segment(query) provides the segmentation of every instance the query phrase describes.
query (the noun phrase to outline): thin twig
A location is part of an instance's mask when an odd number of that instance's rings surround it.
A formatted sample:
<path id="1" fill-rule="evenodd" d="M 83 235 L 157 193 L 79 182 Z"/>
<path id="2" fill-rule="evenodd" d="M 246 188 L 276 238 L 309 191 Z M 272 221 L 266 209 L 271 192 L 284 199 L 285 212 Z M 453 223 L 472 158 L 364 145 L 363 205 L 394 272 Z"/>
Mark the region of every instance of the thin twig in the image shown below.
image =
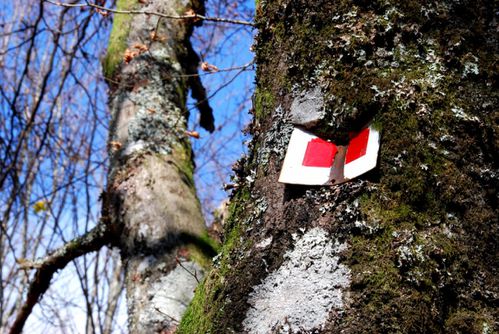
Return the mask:
<path id="1" fill-rule="evenodd" d="M 197 272 L 195 270 L 193 274 L 191 271 L 190 271 L 183 265 L 178 257 L 176 257 L 176 260 L 177 264 L 192 276 L 193 276 L 199 285 L 200 282 L 197 276 Z"/>
<path id="2" fill-rule="evenodd" d="M 242 70 L 244 71 L 254 64 L 254 60 L 244 65 L 232 67 L 219 69 L 218 70 L 204 73 L 179 75 L 178 77 L 193 77 L 198 76 L 198 77 L 210 75 L 218 73 L 228 72 L 238 70 Z"/>
<path id="3" fill-rule="evenodd" d="M 178 324 L 180 323 L 179 320 L 178 320 L 162 311 L 157 307 L 154 307 L 155 310 L 160 313 L 169 318 L 173 321 L 177 323 Z"/>
<path id="4" fill-rule="evenodd" d="M 200 101 L 198 100 L 194 105 L 194 106 L 188 109 L 189 112 L 196 108 L 201 104 L 209 100 L 215 96 L 216 94 L 229 85 L 242 73 L 245 71 L 246 71 L 246 67 L 245 67 L 240 70 L 228 81 L 223 84 L 217 88 L 214 92 L 204 99 Z"/>
<path id="5" fill-rule="evenodd" d="M 207 76 L 212 75 L 219 73 L 220 74 L 221 73 L 239 70 L 245 71 L 250 70 L 249 68 L 253 65 L 254 65 L 254 60 L 244 65 L 238 66 L 219 69 L 216 71 L 203 73 L 191 74 L 176 75 L 172 75 L 172 77 L 178 78 L 199 77 Z M 102 78 L 114 84 L 119 84 L 120 82 L 114 80 L 108 77 L 104 76 L 102 76 Z M 136 83 L 126 86 L 132 88 L 135 84 Z M 32 202 L 34 203 L 35 202 L 39 200 L 36 200 Z"/>
<path id="6" fill-rule="evenodd" d="M 98 5 L 97 4 L 88 2 L 84 4 L 71 4 L 49 0 L 42 0 L 44 1 L 58 6 L 67 7 L 75 7 L 79 8 L 84 7 L 89 7 L 109 12 L 116 14 L 135 14 L 152 15 L 164 18 L 171 19 L 183 20 L 190 19 L 198 19 L 206 21 L 226 23 L 244 25 L 253 27 L 254 23 L 247 21 L 224 18 L 214 17 L 208 17 L 201 15 L 197 14 L 187 15 L 171 15 L 158 12 L 151 11 L 133 10 L 121 10 L 113 9 Z"/>

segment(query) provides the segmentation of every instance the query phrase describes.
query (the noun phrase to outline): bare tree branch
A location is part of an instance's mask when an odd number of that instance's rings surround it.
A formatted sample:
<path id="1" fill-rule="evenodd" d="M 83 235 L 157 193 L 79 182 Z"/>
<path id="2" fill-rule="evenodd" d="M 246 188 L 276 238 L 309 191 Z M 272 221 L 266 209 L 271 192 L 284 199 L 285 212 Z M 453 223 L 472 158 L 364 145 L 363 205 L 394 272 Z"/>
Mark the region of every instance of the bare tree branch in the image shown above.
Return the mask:
<path id="1" fill-rule="evenodd" d="M 103 11 L 109 12 L 117 14 L 137 14 L 152 15 L 164 18 L 171 19 L 183 20 L 187 19 L 208 21 L 225 23 L 236 24 L 250 26 L 254 27 L 254 23 L 246 21 L 240 20 L 231 19 L 215 17 L 208 17 L 195 13 L 187 15 L 170 15 L 158 12 L 151 11 L 131 10 L 119 10 L 113 9 L 98 5 L 94 3 L 87 2 L 84 4 L 71 4 L 60 2 L 53 1 L 49 0 L 42 0 L 44 1 L 58 6 L 67 7 L 89 7 L 97 9 Z"/>
<path id="2" fill-rule="evenodd" d="M 55 272 L 63 268 L 71 261 L 82 255 L 98 250 L 108 243 L 111 232 L 107 224 L 103 223 L 99 223 L 98 225 L 84 235 L 75 239 L 58 249 L 50 255 L 42 259 L 35 261 L 28 261 L 24 260 L 19 264 L 25 269 L 38 269 L 30 285 L 25 303 L 20 310 L 10 330 L 10 334 L 14 334 L 21 333 L 25 323 L 39 299 L 48 289 L 52 278 Z"/>

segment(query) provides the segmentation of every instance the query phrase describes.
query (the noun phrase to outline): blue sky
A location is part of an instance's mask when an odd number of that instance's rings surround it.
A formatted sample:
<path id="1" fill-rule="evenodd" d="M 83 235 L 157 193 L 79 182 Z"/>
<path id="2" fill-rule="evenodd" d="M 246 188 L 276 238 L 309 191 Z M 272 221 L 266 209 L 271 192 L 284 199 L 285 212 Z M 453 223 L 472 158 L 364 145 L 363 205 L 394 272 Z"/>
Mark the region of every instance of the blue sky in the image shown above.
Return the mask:
<path id="1" fill-rule="evenodd" d="M 232 82 L 214 95 L 209 102 L 213 108 L 217 130 L 211 134 L 201 129 L 197 124 L 197 110 L 191 110 L 190 126 L 201 133 L 201 139 L 192 139 L 197 167 L 195 176 L 199 195 L 203 208 L 204 213 L 210 224 L 211 212 L 228 194 L 222 190 L 222 183 L 228 183 L 231 172 L 231 166 L 246 150 L 246 141 L 250 139 L 240 131 L 250 120 L 249 110 L 251 106 L 251 97 L 254 87 L 254 66 L 250 66 L 244 71 L 236 70 L 211 74 L 202 74 L 202 79 L 209 95 L 215 92 L 228 82 Z M 201 28 L 197 28 L 193 41 L 194 47 L 205 60 L 221 69 L 239 67 L 252 62 L 254 55 L 250 50 L 256 30 L 247 27 L 235 25 L 222 25 L 226 30 L 219 36 L 215 37 L 220 41 L 208 49 L 204 47 L 198 36 L 216 36 L 215 29 L 221 25 L 206 21 Z M 233 9 L 249 15 L 240 14 L 240 18 L 251 22 L 254 11 L 254 3 L 250 1 L 245 1 Z M 218 13 L 213 0 L 208 0 L 207 5 L 208 16 L 222 16 L 226 17 L 232 15 L 222 8 Z M 192 109 L 193 103 L 192 98 L 189 104 Z"/>

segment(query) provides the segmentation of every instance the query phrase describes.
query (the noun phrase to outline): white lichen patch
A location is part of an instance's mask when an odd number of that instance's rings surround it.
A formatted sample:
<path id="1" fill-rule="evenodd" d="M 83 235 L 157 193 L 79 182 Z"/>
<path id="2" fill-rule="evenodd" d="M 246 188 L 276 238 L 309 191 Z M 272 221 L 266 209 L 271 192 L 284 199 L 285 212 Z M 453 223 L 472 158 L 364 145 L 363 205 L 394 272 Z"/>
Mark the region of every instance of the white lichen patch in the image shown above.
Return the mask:
<path id="1" fill-rule="evenodd" d="M 491 333 L 491 329 L 487 322 L 483 322 L 482 327 L 482 334 L 487 334 Z"/>
<path id="2" fill-rule="evenodd" d="M 473 59 L 464 63 L 464 67 L 462 75 L 463 78 L 467 77 L 471 75 L 478 75 L 480 71 L 479 70 L 478 59 L 477 57 L 473 55 L 469 55 L 469 58 Z"/>
<path id="3" fill-rule="evenodd" d="M 263 214 L 267 209 L 268 208 L 268 204 L 265 198 L 264 197 L 260 197 L 255 200 L 254 208 L 251 212 L 251 213 L 247 219 L 246 218 L 245 224 L 248 225 L 252 223 L 259 224 L 261 224 L 261 218 Z"/>
<path id="4" fill-rule="evenodd" d="M 149 257 L 144 257 L 143 259 L 138 265 L 136 270 L 138 274 L 144 274 L 148 268 L 150 268 L 152 264 L 156 261 L 156 258 L 153 256 L 147 256 Z"/>
<path id="5" fill-rule="evenodd" d="M 344 265 L 339 263 L 339 254 L 346 249 L 346 245 L 330 239 L 326 231 L 320 228 L 314 228 L 300 237 L 294 235 L 296 242 L 293 250 L 288 252 L 284 255 L 285 261 L 279 269 L 271 274 L 259 285 L 255 287 L 249 298 L 248 302 L 251 306 L 246 315 L 243 325 L 245 330 L 250 333 L 261 334 L 273 332 L 279 332 L 294 333 L 313 330 L 322 328 L 332 310 L 341 310 L 343 306 L 343 290 L 350 285 L 350 270 Z"/>
<path id="6" fill-rule="evenodd" d="M 466 121 L 470 121 L 479 122 L 479 118 L 475 116 L 471 116 L 466 113 L 462 108 L 457 106 L 453 106 L 451 109 L 452 112 L 456 118 L 462 119 Z"/>
<path id="7" fill-rule="evenodd" d="M 265 248 L 269 246 L 271 244 L 273 240 L 272 236 L 269 237 L 259 242 L 254 246 L 257 248 Z"/>
<path id="8" fill-rule="evenodd" d="M 146 148 L 146 144 L 144 141 L 140 140 L 133 142 L 126 146 L 122 153 L 122 158 L 128 157 L 135 153 L 139 152 L 145 149 Z"/>
<path id="9" fill-rule="evenodd" d="M 354 221 L 354 226 L 358 229 L 363 233 L 367 235 L 371 235 L 379 231 L 381 227 L 380 226 L 380 220 L 378 219 L 373 219 L 368 221 L 360 219 L 358 219 Z"/>
<path id="10" fill-rule="evenodd" d="M 281 162 L 284 158 L 289 140 L 294 127 L 291 123 L 285 122 L 273 122 L 272 127 L 266 132 L 265 136 L 264 145 L 259 149 L 258 158 L 258 163 L 261 167 L 267 165 L 271 155 L 275 154 Z M 278 106 L 274 112 L 272 116 L 273 120 L 278 119 L 282 119 L 284 116 L 284 111 L 282 106 Z"/>
<path id="11" fill-rule="evenodd" d="M 148 302 L 145 306 L 149 310 L 145 312 L 141 312 L 141 317 L 147 317 L 151 319 L 141 319 L 139 323 L 159 323 L 167 321 L 174 325 L 178 324 L 184 312 L 194 295 L 194 291 L 198 283 L 194 275 L 196 275 L 197 279 L 202 279 L 203 275 L 203 271 L 201 267 L 194 262 L 182 262 L 181 266 L 179 265 L 167 275 L 162 277 L 157 281 L 152 284 L 147 292 L 148 296 Z M 144 291 L 136 289 L 140 293 Z"/>

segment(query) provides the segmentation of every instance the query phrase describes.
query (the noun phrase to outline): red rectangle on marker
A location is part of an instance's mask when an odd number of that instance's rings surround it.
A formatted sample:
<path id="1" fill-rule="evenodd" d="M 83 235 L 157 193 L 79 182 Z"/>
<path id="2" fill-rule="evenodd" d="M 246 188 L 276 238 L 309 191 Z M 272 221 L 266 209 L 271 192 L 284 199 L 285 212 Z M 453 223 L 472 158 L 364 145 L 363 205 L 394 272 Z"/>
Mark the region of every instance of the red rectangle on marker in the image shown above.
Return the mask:
<path id="1" fill-rule="evenodd" d="M 333 161 L 337 151 L 336 145 L 327 141 L 323 140 L 319 138 L 314 138 L 308 142 L 302 164 L 303 166 L 312 167 L 330 167 L 333 165 Z"/>
<path id="2" fill-rule="evenodd" d="M 348 145 L 345 161 L 345 165 L 346 164 L 359 158 L 365 155 L 367 151 L 367 147 L 369 138 L 369 128 L 365 128 L 360 132 L 353 137 Z"/>

